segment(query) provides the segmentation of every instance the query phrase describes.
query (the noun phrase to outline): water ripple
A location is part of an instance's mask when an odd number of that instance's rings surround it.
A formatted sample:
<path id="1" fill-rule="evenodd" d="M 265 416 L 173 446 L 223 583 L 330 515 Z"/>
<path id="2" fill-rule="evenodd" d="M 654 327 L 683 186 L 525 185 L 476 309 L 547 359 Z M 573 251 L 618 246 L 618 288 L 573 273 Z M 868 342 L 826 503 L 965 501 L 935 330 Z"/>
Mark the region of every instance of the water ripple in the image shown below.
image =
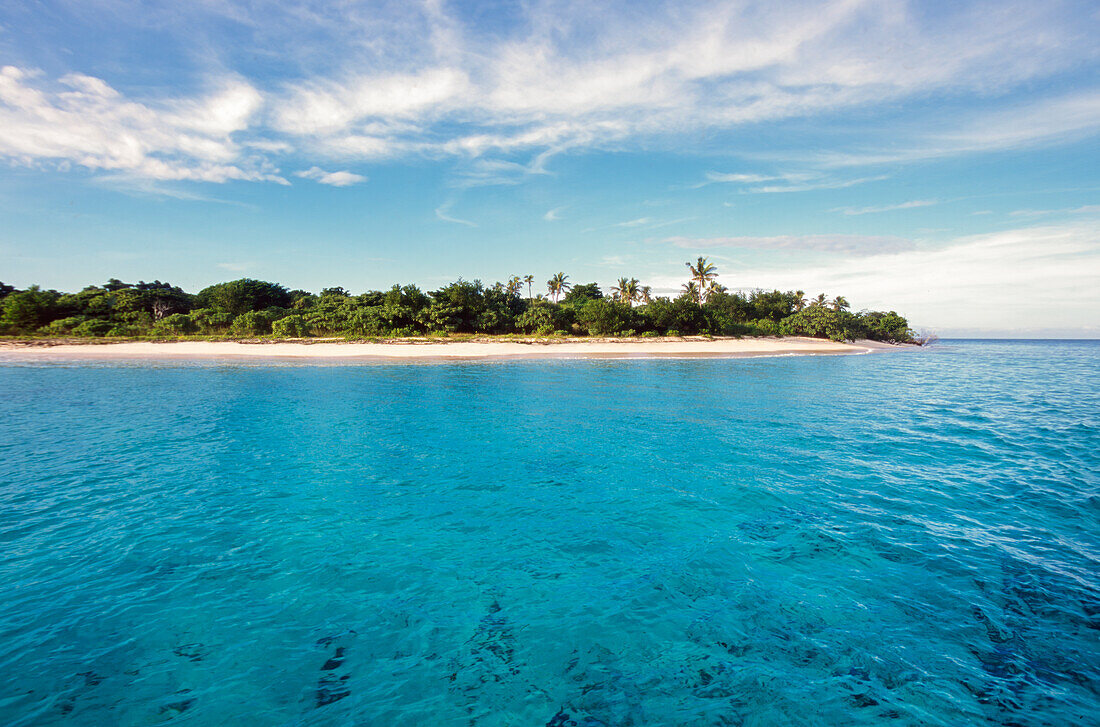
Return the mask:
<path id="1" fill-rule="evenodd" d="M 271 724 L 506 725 L 960 724 L 1094 725 L 1100 704 L 1100 390 L 1100 344 L 1085 342 L 956 342 L 925 352 L 857 357 L 666 361 L 539 361 L 434 365 L 130 364 L 0 366 L 0 545 L 0 723 L 11 725 Z"/>

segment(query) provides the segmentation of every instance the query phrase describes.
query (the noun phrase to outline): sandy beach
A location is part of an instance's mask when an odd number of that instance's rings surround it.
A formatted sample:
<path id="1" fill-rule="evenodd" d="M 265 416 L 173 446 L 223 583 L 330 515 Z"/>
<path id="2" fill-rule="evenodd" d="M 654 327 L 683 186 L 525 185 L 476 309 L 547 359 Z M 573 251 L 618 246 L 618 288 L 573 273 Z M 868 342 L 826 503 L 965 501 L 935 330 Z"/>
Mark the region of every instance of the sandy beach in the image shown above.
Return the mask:
<path id="1" fill-rule="evenodd" d="M 670 340 L 654 339 L 474 340 L 450 342 L 433 340 L 405 340 L 384 342 L 200 341 L 164 342 L 85 343 L 20 342 L 0 343 L 0 360 L 50 361 L 163 359 L 168 360 L 254 359 L 336 360 L 369 359 L 401 361 L 429 359 L 460 360 L 529 358 L 683 358 L 706 357 L 734 358 L 760 356 L 862 354 L 876 351 L 912 348 L 869 341 L 842 343 L 810 338 L 692 338 Z"/>

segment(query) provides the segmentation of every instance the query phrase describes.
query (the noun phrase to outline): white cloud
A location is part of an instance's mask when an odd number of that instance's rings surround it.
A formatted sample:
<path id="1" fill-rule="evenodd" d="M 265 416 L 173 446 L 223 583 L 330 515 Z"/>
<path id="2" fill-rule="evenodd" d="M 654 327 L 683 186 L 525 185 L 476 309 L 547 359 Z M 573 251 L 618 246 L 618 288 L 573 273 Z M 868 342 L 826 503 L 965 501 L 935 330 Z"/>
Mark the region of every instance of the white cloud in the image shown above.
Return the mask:
<path id="1" fill-rule="evenodd" d="M 869 255 L 910 249 L 914 247 L 914 243 L 908 239 L 894 236 L 878 236 L 839 234 L 816 234 L 809 235 L 753 236 L 694 238 L 677 236 L 667 238 L 663 241 L 685 249 L 702 249 L 723 248 L 765 250 L 795 250 L 846 253 L 852 255 Z"/>
<path id="2" fill-rule="evenodd" d="M 229 76 L 213 84 L 209 95 L 153 101 L 118 91 L 103 79 L 72 73 L 54 82 L 8 66 L 0 77 L 0 154 L 25 165 L 69 164 L 157 179 L 281 180 L 272 160 L 293 152 L 327 166 L 331 159 L 377 160 L 403 156 L 485 158 L 499 169 L 470 168 L 469 184 L 525 179 L 540 168 L 504 170 L 500 165 L 580 147 L 647 146 L 763 122 L 824 117 L 848 110 L 889 109 L 910 99 L 981 97 L 989 110 L 960 125 L 952 111 L 937 126 L 922 119 L 877 129 L 885 143 L 852 151 L 851 143 L 811 158 L 804 149 L 791 150 L 791 158 L 838 166 L 908 160 L 1080 138 L 1100 130 L 1100 91 L 1085 89 L 1037 103 L 1004 104 L 1008 92 L 1096 60 L 1097 17 L 1060 4 L 977 0 L 926 11 L 918 5 L 884 0 L 815 0 L 673 3 L 640 11 L 626 3 L 584 3 L 537 0 L 516 6 L 514 21 L 489 32 L 479 21 L 485 16 L 459 3 L 283 3 L 259 0 L 249 4 L 198 3 L 133 15 L 116 10 L 109 17 L 121 27 L 178 27 L 189 42 L 227 20 L 250 30 L 239 55 L 279 48 L 284 77 L 262 83 Z M 746 191 L 769 193 L 841 188 L 873 179 L 839 180 L 810 175 L 712 172 L 706 182 L 746 184 Z M 756 153 L 748 137 L 733 137 L 731 152 Z"/>
<path id="3" fill-rule="evenodd" d="M 339 187 L 348 186 L 367 181 L 367 177 L 346 171 L 327 172 L 315 166 L 307 170 L 295 172 L 294 175 L 298 177 L 314 180 L 322 184 Z"/>
<path id="4" fill-rule="evenodd" d="M 880 181 L 888 177 L 883 175 L 881 176 L 868 177 L 846 180 L 824 180 L 802 183 L 775 185 L 769 185 L 751 188 L 745 191 L 752 193 L 786 193 L 847 188 L 874 181 Z"/>
<path id="5" fill-rule="evenodd" d="M 454 203 L 452 199 L 437 207 L 434 211 L 435 216 L 442 221 L 472 227 L 478 227 L 477 223 L 472 221 L 452 216 L 450 210 Z"/>
<path id="6" fill-rule="evenodd" d="M 1073 208 L 1045 209 L 1030 209 L 1011 211 L 1010 215 L 1016 217 L 1036 217 L 1052 215 L 1075 215 L 1100 214 L 1100 205 L 1085 205 Z"/>
<path id="7" fill-rule="evenodd" d="M 549 210 L 543 215 L 543 219 L 547 221 L 556 221 L 561 219 L 560 214 L 567 206 L 560 206 Z"/>
<path id="8" fill-rule="evenodd" d="M 151 105 L 129 101 L 104 81 L 75 73 L 63 77 L 55 84 L 48 84 L 38 75 L 9 65 L 0 69 L 0 154 L 23 164 L 75 164 L 94 170 L 156 180 L 186 180 L 220 182 L 236 180 L 285 182 L 271 163 L 249 156 L 232 138 L 232 133 L 245 129 L 262 102 L 259 93 L 246 82 L 225 78 L 212 95 Z"/>
<path id="9" fill-rule="evenodd" d="M 866 148 L 854 151 L 832 151 L 807 157 L 801 155 L 800 161 L 811 161 L 834 167 L 861 166 L 909 162 L 983 152 L 1027 148 L 1066 142 L 1094 135 L 1100 130 L 1100 89 L 1084 89 L 1053 98 L 1042 98 L 1004 108 L 966 113 L 962 119 L 954 118 L 939 122 L 943 129 L 939 131 L 908 132 L 903 126 L 894 130 L 895 136 L 900 134 L 910 138 L 908 145 L 899 145 L 891 140 L 889 149 Z"/>
<path id="10" fill-rule="evenodd" d="M 931 206 L 937 204 L 938 200 L 913 200 L 906 202 L 888 205 L 863 207 L 845 207 L 832 209 L 831 212 L 840 212 L 845 215 L 852 216 L 916 208 Z"/>
<path id="11" fill-rule="evenodd" d="M 1100 253 L 1100 233 L 1093 224 L 1036 227 L 959 238 L 942 247 L 898 250 L 860 257 L 845 256 L 825 265 L 808 265 L 793 259 L 780 266 L 739 266 L 735 273 L 723 275 L 722 282 L 732 287 L 766 287 L 845 295 L 856 308 L 893 309 L 907 316 L 912 324 L 938 329 L 941 335 L 977 331 L 1008 333 L 1040 329 L 1078 330 L 1083 335 L 1100 336 Z M 677 278 L 655 280 L 655 287 L 675 287 Z"/>
<path id="12" fill-rule="evenodd" d="M 276 110 L 274 124 L 277 130 L 300 135 L 315 135 L 344 131 L 362 119 L 400 119 L 414 117 L 425 111 L 438 112 L 449 102 L 467 89 L 469 81 L 461 70 L 450 68 L 429 68 L 413 74 L 399 74 L 362 76 L 341 84 L 332 82 L 312 82 L 295 87 Z"/>

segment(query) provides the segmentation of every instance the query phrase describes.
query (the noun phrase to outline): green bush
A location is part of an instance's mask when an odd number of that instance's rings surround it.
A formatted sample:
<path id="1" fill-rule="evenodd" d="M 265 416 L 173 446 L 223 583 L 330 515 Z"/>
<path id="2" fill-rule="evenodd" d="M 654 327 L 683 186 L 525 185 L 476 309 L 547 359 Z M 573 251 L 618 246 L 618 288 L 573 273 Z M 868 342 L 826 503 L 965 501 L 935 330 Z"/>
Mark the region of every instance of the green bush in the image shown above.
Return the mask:
<path id="1" fill-rule="evenodd" d="M 876 340 L 894 343 L 913 342 L 914 335 L 906 319 L 895 312 L 889 312 L 865 312 L 860 314 L 867 337 Z"/>
<path id="2" fill-rule="evenodd" d="M 152 329 L 153 333 L 159 335 L 184 335 L 197 332 L 199 326 L 189 314 L 172 314 L 156 322 Z"/>
<path id="3" fill-rule="evenodd" d="M 577 323 L 590 335 L 600 336 L 621 335 L 626 331 L 634 329 L 635 312 L 627 305 L 603 298 L 588 300 L 581 305 L 577 312 Z"/>
<path id="4" fill-rule="evenodd" d="M 272 323 L 272 330 L 275 335 L 287 338 L 301 338 L 309 335 L 309 329 L 304 317 L 300 315 L 290 315 L 283 318 L 276 320 Z"/>
<path id="5" fill-rule="evenodd" d="M 76 336 L 99 337 L 105 336 L 114 328 L 114 324 L 108 321 L 93 319 L 83 322 L 72 329 L 71 334 Z"/>
<path id="6" fill-rule="evenodd" d="M 229 327 L 233 320 L 233 316 L 221 309 L 211 308 L 201 308 L 190 311 L 189 317 L 196 323 L 203 332 L 210 333 L 223 331 Z"/>
<path id="7" fill-rule="evenodd" d="M 264 310 L 270 307 L 289 307 L 292 302 L 292 295 L 286 288 L 279 284 L 249 279 L 242 279 L 210 286 L 200 291 L 195 297 L 197 305 L 202 308 L 219 308 L 237 317 L 247 312 Z"/>
<path id="8" fill-rule="evenodd" d="M 847 341 L 863 337 L 865 333 L 858 317 L 846 311 L 818 306 L 811 306 L 780 321 L 780 331 L 786 335 L 806 336 L 830 339 L 836 341 Z"/>
<path id="9" fill-rule="evenodd" d="M 61 335 L 70 334 L 78 326 L 88 319 L 84 316 L 73 316 L 65 318 L 59 319 L 39 328 L 37 332 L 49 335 Z"/>
<path id="10" fill-rule="evenodd" d="M 22 332 L 31 332 L 47 324 L 54 316 L 59 295 L 53 291 L 43 291 L 37 286 L 32 286 L 26 290 L 9 293 L 0 304 L 0 325 L 5 331 Z"/>
<path id="11" fill-rule="evenodd" d="M 693 335 L 708 330 L 706 317 L 703 308 L 696 302 L 683 297 L 673 300 L 660 297 L 638 310 L 646 324 L 645 328 L 651 328 L 661 333 L 675 331 L 679 334 L 686 335 Z"/>
<path id="12" fill-rule="evenodd" d="M 230 333 L 239 336 L 264 335 L 272 333 L 272 325 L 277 316 L 270 311 L 248 311 L 234 318 L 230 328 Z"/>
<path id="13" fill-rule="evenodd" d="M 135 325 L 130 325 L 122 323 L 116 323 L 107 331 L 106 336 L 111 337 L 130 337 L 142 335 L 146 331 L 141 326 Z"/>

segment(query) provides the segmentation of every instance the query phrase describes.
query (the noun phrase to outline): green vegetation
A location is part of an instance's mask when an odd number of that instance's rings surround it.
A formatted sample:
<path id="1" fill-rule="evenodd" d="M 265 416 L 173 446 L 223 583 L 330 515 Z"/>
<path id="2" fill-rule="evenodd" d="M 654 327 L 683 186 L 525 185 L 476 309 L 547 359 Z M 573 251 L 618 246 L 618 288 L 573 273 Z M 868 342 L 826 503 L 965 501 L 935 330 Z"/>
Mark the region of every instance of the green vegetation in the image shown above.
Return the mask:
<path id="1" fill-rule="evenodd" d="M 596 283 L 570 284 L 565 273 L 555 273 L 547 283 L 547 295 L 535 294 L 533 275 L 517 276 L 490 286 L 462 279 L 426 293 L 411 285 L 354 295 L 341 287 L 327 288 L 316 294 L 250 278 L 215 284 L 193 294 L 163 282 L 130 284 L 114 279 L 101 286 L 90 286 L 77 293 L 62 293 L 33 286 L 21 291 L 0 282 L 0 335 L 55 337 L 203 337 L 228 338 L 271 336 L 282 338 L 328 337 L 365 338 L 471 334 L 523 334 L 543 336 L 796 335 L 845 340 L 864 338 L 893 342 L 914 341 L 906 319 L 893 312 L 851 312 L 844 297 L 805 299 L 802 291 L 731 292 L 717 283 L 717 268 L 703 257 L 688 265 L 691 277 L 677 298 L 653 297 L 651 288 L 635 278 L 621 277 L 606 297 Z"/>

